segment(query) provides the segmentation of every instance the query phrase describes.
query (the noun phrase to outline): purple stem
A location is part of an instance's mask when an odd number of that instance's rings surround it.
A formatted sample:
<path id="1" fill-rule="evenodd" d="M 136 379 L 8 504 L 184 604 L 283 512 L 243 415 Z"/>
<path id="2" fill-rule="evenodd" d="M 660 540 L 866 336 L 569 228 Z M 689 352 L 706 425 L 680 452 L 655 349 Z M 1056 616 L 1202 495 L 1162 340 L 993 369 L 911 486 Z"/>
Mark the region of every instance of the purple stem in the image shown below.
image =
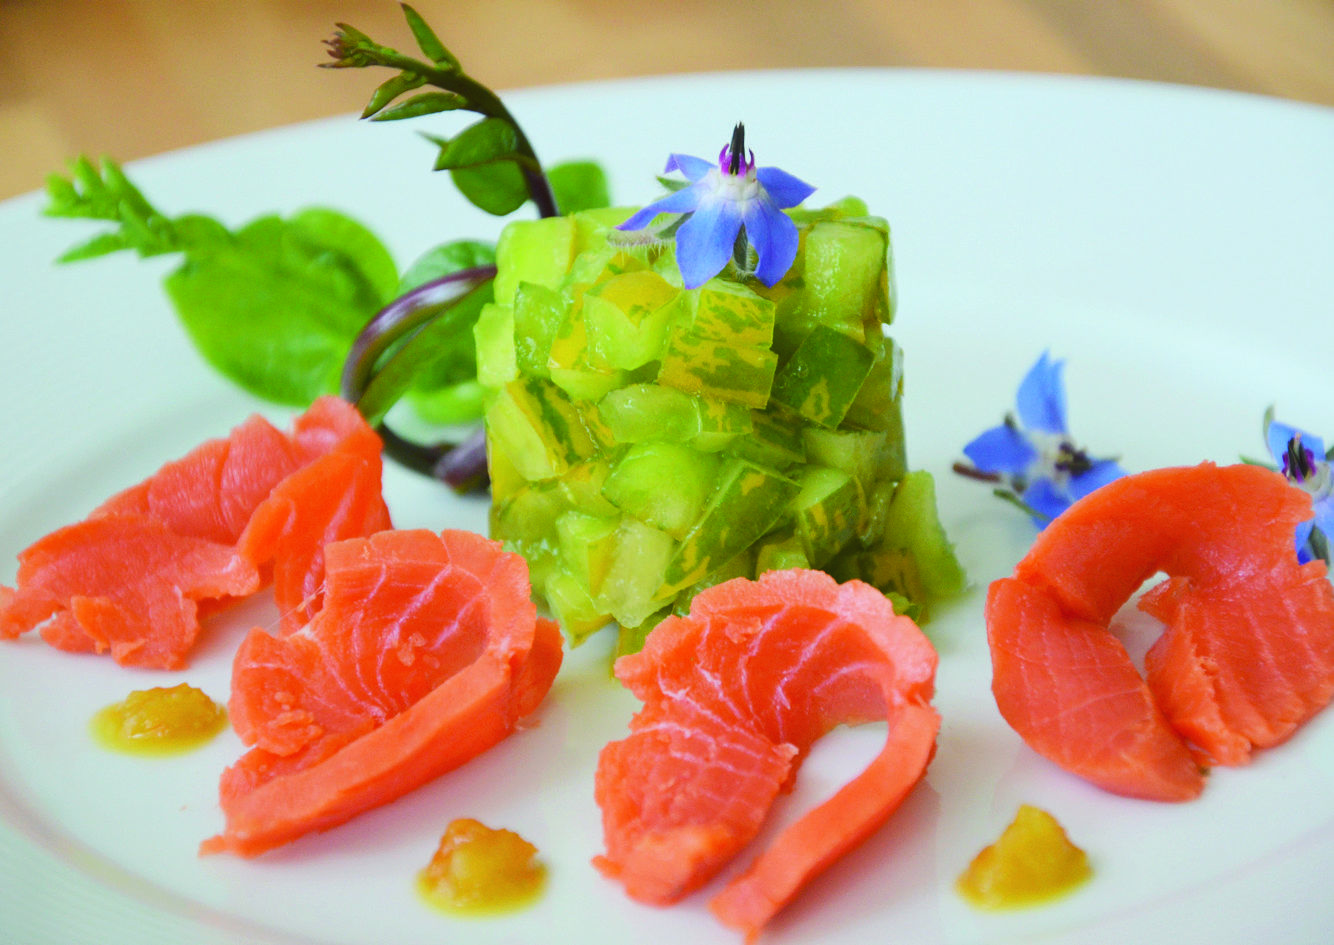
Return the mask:
<path id="1" fill-rule="evenodd" d="M 341 377 L 341 388 L 344 398 L 356 404 L 370 384 L 381 356 L 399 340 L 420 329 L 439 314 L 441 310 L 496 274 L 495 266 L 482 266 L 462 270 L 423 284 L 391 302 L 376 314 L 354 340 Z M 409 469 L 444 481 L 458 492 L 484 490 L 488 485 L 484 435 L 480 429 L 461 444 L 447 442 L 425 445 L 401 437 L 382 420 L 377 425 L 387 455 Z M 460 449 L 462 454 L 451 461 L 451 456 Z"/>

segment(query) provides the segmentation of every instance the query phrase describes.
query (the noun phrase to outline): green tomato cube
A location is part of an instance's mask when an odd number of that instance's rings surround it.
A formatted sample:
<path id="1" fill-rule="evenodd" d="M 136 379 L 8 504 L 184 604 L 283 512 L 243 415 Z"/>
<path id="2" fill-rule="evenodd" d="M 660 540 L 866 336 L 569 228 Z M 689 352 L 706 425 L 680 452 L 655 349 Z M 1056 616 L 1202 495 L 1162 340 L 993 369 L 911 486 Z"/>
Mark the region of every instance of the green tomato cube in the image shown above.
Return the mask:
<path id="1" fill-rule="evenodd" d="M 763 408 L 768 403 L 778 357 L 772 350 L 756 346 L 734 347 L 725 342 L 697 335 L 692 331 L 679 329 L 672 332 L 657 377 L 658 382 L 692 394 L 753 408 Z"/>
<path id="2" fill-rule="evenodd" d="M 661 358 L 668 330 L 681 311 L 681 292 L 655 272 L 642 270 L 614 275 L 590 288 L 583 296 L 583 317 L 598 361 L 614 368 L 632 370 Z"/>
<path id="3" fill-rule="evenodd" d="M 681 538 L 699 516 L 716 476 L 718 464 L 716 457 L 675 443 L 648 441 L 631 447 L 610 472 L 603 489 L 603 496 L 621 510 L 677 538 Z"/>
<path id="4" fill-rule="evenodd" d="M 867 378 L 874 360 L 873 352 L 864 345 L 833 329 L 820 325 L 813 329 L 778 373 L 773 384 L 773 399 L 810 421 L 826 428 L 836 428 L 842 421 Z"/>
<path id="5" fill-rule="evenodd" d="M 701 517 L 683 538 L 666 574 L 666 581 L 670 589 L 678 591 L 701 580 L 747 549 L 769 531 L 783 516 L 799 489 L 797 483 L 775 471 L 735 457 L 727 461 L 720 472 L 713 494 Z"/>

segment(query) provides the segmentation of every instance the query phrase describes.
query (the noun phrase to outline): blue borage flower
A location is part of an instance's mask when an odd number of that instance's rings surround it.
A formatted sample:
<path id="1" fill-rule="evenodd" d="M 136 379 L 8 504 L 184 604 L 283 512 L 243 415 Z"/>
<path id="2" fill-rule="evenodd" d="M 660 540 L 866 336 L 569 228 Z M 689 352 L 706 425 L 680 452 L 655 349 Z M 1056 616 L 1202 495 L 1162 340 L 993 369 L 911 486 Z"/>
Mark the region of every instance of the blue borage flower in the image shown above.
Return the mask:
<path id="1" fill-rule="evenodd" d="M 1295 542 L 1299 561 L 1306 562 L 1317 558 L 1329 563 L 1331 559 L 1329 543 L 1334 536 L 1334 473 L 1331 469 L 1331 462 L 1334 458 L 1334 448 L 1326 451 L 1322 438 L 1298 428 L 1276 421 L 1272 406 L 1264 417 L 1264 435 L 1270 453 L 1280 472 L 1293 484 L 1312 495 L 1314 517 L 1296 527 Z"/>
<path id="2" fill-rule="evenodd" d="M 744 151 L 744 125 L 737 123 L 730 144 L 723 147 L 716 162 L 697 157 L 671 153 L 664 172 L 680 171 L 690 184 L 646 206 L 616 228 L 625 231 L 642 230 L 659 214 L 690 214 L 675 233 L 677 262 L 686 288 L 697 288 L 719 273 L 734 258 L 743 271 L 747 264 L 746 244 L 755 248 L 758 259 L 753 274 L 768 287 L 782 279 L 794 262 L 798 248 L 797 226 L 781 210 L 799 205 L 816 189 L 776 167 L 756 167 L 753 151 Z"/>
<path id="3" fill-rule="evenodd" d="M 1045 350 L 1021 381 L 1016 398 L 1018 418 L 1009 413 L 1001 425 L 986 430 L 963 448 L 972 465 L 956 464 L 956 472 L 999 484 L 997 494 L 1024 507 L 1040 529 L 1082 496 L 1125 474 L 1114 459 L 1094 459 L 1072 441 L 1067 426 L 1065 393 L 1062 376 L 1063 361 L 1053 361 Z"/>

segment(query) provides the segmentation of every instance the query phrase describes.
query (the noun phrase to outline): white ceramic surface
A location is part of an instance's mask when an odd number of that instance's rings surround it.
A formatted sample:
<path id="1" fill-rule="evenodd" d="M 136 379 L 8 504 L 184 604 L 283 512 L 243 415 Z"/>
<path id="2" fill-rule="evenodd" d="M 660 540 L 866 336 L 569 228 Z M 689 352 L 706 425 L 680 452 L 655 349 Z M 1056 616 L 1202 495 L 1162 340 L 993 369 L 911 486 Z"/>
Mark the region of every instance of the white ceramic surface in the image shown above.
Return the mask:
<path id="1" fill-rule="evenodd" d="M 1023 746 L 991 701 L 981 591 L 1015 564 L 1033 536 L 1022 515 L 947 471 L 964 442 L 1009 410 L 1017 380 L 1043 347 L 1066 359 L 1071 419 L 1078 438 L 1135 469 L 1263 453 L 1259 418 L 1271 402 L 1284 420 L 1334 437 L 1329 368 L 1334 350 L 1334 112 L 1253 97 L 1124 82 L 908 71 L 826 71 L 684 77 L 522 91 L 506 96 L 546 161 L 595 155 L 609 168 L 615 197 L 625 204 L 650 200 L 668 151 L 713 155 L 742 118 L 757 156 L 820 186 L 812 204 L 855 192 L 893 224 L 901 307 L 894 333 L 907 350 L 910 461 L 937 474 L 943 516 L 975 586 L 928 627 L 939 649 L 940 747 L 925 781 L 881 832 L 813 884 L 763 935 L 766 942 L 1061 943 L 1328 943 L 1334 903 L 1324 890 L 1334 865 L 1334 714 L 1328 713 L 1243 770 L 1216 770 L 1200 800 L 1174 806 L 1115 798 L 1062 773 Z M 161 761 L 117 756 L 94 746 L 85 731 L 91 713 L 135 688 L 187 681 L 225 699 L 231 650 L 249 626 L 274 620 L 272 604 L 260 600 L 215 622 L 188 672 L 155 674 L 52 651 L 34 639 L 0 645 L 0 940 L 31 945 L 238 943 L 736 943 L 705 909 L 719 882 L 665 911 L 634 904 L 588 865 L 601 843 L 591 781 L 598 747 L 622 734 L 636 703 L 605 676 L 606 639 L 573 653 L 533 728 L 398 803 L 254 861 L 195 857 L 196 843 L 220 828 L 216 776 L 243 749 L 231 732 L 197 753 Z M 190 349 L 158 285 L 171 261 L 116 257 L 57 269 L 50 261 L 85 233 L 81 224 L 41 219 L 35 194 L 0 205 L 0 554 L 0 581 L 12 582 L 18 550 L 256 409 L 286 421 L 216 378 Z M 359 124 L 351 116 L 210 145 L 133 164 L 131 174 L 165 211 L 205 210 L 236 224 L 264 212 L 328 203 L 367 221 L 403 262 L 445 237 L 493 238 L 500 223 L 461 204 L 412 126 Z M 551 869 L 550 890 L 536 907 L 503 919 L 458 922 L 423 907 L 411 884 L 448 820 L 465 815 L 518 830 L 537 844 Z M 1091 855 L 1096 875 L 1080 892 L 1047 907 L 995 916 L 972 911 L 951 889 L 955 876 L 1024 801 L 1052 811 Z M 399 525 L 484 528 L 485 508 L 391 469 L 386 494 Z M 790 819 L 876 751 L 875 727 L 822 743 L 778 817 Z M 356 102 L 364 86 L 335 75 Z"/>

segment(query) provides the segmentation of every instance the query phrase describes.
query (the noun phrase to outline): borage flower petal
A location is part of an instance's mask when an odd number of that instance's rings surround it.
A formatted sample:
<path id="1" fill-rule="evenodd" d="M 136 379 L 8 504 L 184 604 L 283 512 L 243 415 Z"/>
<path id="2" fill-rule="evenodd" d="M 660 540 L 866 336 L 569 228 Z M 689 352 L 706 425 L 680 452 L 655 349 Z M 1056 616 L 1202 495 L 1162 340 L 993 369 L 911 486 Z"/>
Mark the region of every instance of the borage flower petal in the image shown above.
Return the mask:
<path id="1" fill-rule="evenodd" d="M 1329 542 L 1334 536 L 1334 466 L 1326 454 L 1323 439 L 1302 429 L 1273 420 L 1272 409 L 1266 415 L 1264 431 L 1267 445 L 1280 473 L 1296 487 L 1308 493 L 1312 497 L 1313 517 L 1297 526 L 1294 537 L 1298 558 L 1303 563 L 1318 558 L 1329 563 Z"/>
<path id="2" fill-rule="evenodd" d="M 1076 446 L 1066 427 L 1066 399 L 1062 377 L 1063 361 L 1053 360 L 1045 350 L 1023 377 L 1016 395 L 1017 421 L 1010 415 L 1004 424 L 985 431 L 966 445 L 963 452 L 973 465 L 956 464 L 958 472 L 999 483 L 999 494 L 1027 508 L 1035 524 L 1041 529 L 1073 503 L 1126 473 L 1115 460 L 1090 457 L 1084 450 Z"/>
<path id="3" fill-rule="evenodd" d="M 779 282 L 792 266 L 799 248 L 799 236 L 796 224 L 770 200 L 766 197 L 750 202 L 743 213 L 742 221 L 749 240 L 757 249 L 756 277 L 763 283 L 771 286 Z"/>
<path id="4" fill-rule="evenodd" d="M 1063 434 L 1067 432 L 1065 396 L 1062 374 L 1065 361 L 1052 361 L 1045 350 L 1038 360 L 1024 377 L 1018 390 L 1016 401 L 1019 417 L 1024 426 L 1035 431 Z"/>
<path id="5" fill-rule="evenodd" d="M 778 167 L 756 168 L 753 155 L 744 151 L 744 126 L 737 124 L 731 143 L 723 148 L 716 162 L 688 155 L 670 154 L 665 171 L 681 171 L 691 185 L 644 207 L 616 228 L 624 231 L 643 229 L 658 213 L 693 214 L 676 232 L 677 257 L 686 289 L 698 288 L 725 268 L 730 258 L 745 266 L 747 244 L 757 250 L 755 276 L 766 285 L 775 285 L 790 269 L 799 247 L 796 225 L 781 211 L 798 205 L 816 189 Z"/>
<path id="6" fill-rule="evenodd" d="M 1039 456 L 1038 450 L 1013 424 L 1003 424 L 985 431 L 964 447 L 963 452 L 979 471 L 986 473 L 1001 473 L 1013 476 L 1022 475 Z"/>
<path id="7" fill-rule="evenodd" d="M 737 236 L 742 226 L 742 218 L 736 206 L 724 200 L 710 197 L 703 200 L 677 233 L 677 262 L 686 288 L 695 288 L 702 285 L 724 268 L 732 253 Z"/>

